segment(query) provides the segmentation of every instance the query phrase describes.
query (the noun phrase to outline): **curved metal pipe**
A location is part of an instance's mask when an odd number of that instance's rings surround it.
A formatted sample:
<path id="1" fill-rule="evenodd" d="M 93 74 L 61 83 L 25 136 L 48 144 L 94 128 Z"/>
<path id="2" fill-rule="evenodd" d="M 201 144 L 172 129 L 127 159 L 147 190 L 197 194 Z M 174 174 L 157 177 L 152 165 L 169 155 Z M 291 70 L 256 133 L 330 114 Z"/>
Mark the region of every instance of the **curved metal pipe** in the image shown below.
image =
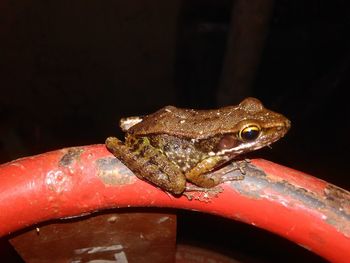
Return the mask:
<path id="1" fill-rule="evenodd" d="M 53 219 L 81 216 L 99 210 L 122 207 L 168 207 L 201 211 L 241 221 L 270 231 L 295 242 L 332 262 L 347 262 L 350 257 L 350 196 L 349 192 L 316 178 L 265 160 L 255 159 L 247 169 L 245 180 L 222 184 L 223 191 L 216 196 L 211 196 L 204 193 L 193 193 L 194 200 L 189 200 L 184 196 L 176 198 L 137 178 L 123 165 L 107 151 L 104 145 L 90 145 L 92 146 L 75 147 L 54 151 L 13 161 L 0 166 L 0 237 L 37 223 Z"/>

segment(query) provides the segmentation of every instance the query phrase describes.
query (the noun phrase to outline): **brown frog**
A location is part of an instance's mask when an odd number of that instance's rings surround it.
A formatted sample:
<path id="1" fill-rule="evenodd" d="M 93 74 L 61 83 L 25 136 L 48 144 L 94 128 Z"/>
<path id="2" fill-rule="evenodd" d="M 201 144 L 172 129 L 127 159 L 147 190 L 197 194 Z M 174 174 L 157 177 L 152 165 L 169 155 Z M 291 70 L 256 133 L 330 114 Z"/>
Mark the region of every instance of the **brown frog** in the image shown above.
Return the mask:
<path id="1" fill-rule="evenodd" d="M 126 132 L 125 143 L 114 137 L 107 138 L 106 145 L 109 150 L 135 173 L 137 177 L 148 181 L 173 194 L 178 195 L 187 190 L 186 185 L 187 180 L 201 188 L 211 188 L 225 181 L 241 179 L 228 176 L 211 176 L 210 172 L 231 161 L 241 154 L 267 146 L 284 136 L 290 127 L 290 121 L 282 115 L 264 108 L 261 102 L 254 98 L 247 98 L 236 106 L 229 106 L 214 110 L 204 110 L 182 109 L 171 106 L 167 106 L 152 114 L 142 117 L 132 117 L 121 120 L 120 127 Z"/>

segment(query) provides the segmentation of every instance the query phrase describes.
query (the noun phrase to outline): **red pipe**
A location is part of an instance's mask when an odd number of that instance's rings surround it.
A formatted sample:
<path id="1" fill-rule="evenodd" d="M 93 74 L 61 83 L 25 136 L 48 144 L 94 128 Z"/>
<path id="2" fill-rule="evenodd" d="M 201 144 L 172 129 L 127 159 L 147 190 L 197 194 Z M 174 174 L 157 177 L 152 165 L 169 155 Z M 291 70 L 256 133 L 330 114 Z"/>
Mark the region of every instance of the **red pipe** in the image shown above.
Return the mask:
<path id="1" fill-rule="evenodd" d="M 144 207 L 151 206 L 187 209 L 210 213 L 245 222 L 275 233 L 295 242 L 332 262 L 348 262 L 350 257 L 350 193 L 319 179 L 285 167 L 263 160 L 252 160 L 254 166 L 248 167 L 245 180 L 222 184 L 223 192 L 216 197 L 208 197 L 198 194 L 200 200 L 189 200 L 184 196 L 176 198 L 143 181 L 139 180 L 124 166 L 106 150 L 105 145 L 93 145 L 59 150 L 31 157 L 24 158 L 0 165 L 0 237 L 23 228 L 46 220 L 78 216 L 100 210 L 119 207 Z"/>

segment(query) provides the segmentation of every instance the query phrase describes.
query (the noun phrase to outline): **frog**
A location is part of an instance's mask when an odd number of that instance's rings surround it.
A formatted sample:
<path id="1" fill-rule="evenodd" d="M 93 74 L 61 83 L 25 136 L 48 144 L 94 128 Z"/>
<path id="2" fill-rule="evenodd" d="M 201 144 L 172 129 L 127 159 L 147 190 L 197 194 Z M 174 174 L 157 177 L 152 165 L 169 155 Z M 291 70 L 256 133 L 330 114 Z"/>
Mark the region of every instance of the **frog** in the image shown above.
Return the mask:
<path id="1" fill-rule="evenodd" d="M 203 109 L 199 110 L 180 108 L 173 106 L 166 106 L 149 115 L 124 118 L 120 119 L 120 127 L 126 133 L 124 142 L 115 137 L 107 137 L 105 144 L 108 150 L 132 171 L 138 178 L 147 181 L 173 195 L 177 196 L 193 189 L 210 189 L 224 182 L 244 179 L 244 170 L 241 176 L 218 175 L 215 171 L 230 163 L 238 163 L 239 157 L 246 153 L 268 146 L 283 137 L 291 127 L 291 123 L 284 115 L 265 108 L 260 100 L 249 96 L 237 105 L 208 110 Z M 241 170 L 241 166 L 237 165 L 237 169 Z"/>

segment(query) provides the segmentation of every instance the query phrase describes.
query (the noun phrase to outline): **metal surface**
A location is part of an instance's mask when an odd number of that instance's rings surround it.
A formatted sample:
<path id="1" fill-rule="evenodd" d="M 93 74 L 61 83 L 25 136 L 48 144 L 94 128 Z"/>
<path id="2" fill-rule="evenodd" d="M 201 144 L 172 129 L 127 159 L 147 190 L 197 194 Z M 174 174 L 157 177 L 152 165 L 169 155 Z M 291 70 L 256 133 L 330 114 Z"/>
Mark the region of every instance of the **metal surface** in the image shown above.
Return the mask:
<path id="1" fill-rule="evenodd" d="M 41 226 L 19 235 L 11 239 L 11 243 L 16 249 L 23 259 L 28 263 L 51 262 L 55 263 L 66 262 L 147 262 L 159 263 L 175 261 L 176 223 L 176 216 L 171 214 L 149 213 L 116 213 L 102 214 L 77 220 L 67 220 L 46 225 Z"/>
<path id="2" fill-rule="evenodd" d="M 82 215 L 109 208 L 124 207 L 144 207 L 151 206 L 190 209 L 218 215 L 245 222 L 278 234 L 333 262 L 347 262 L 350 257 L 350 208 L 350 193 L 326 182 L 297 171 L 263 160 L 253 160 L 244 180 L 221 185 L 224 190 L 215 197 L 205 193 L 194 193 L 191 201 L 186 197 L 176 198 L 137 178 L 123 165 L 108 152 L 103 144 L 90 146 L 69 148 L 17 160 L 0 166 L 0 235 L 5 235 L 28 226 L 48 220 Z"/>
<path id="3" fill-rule="evenodd" d="M 241 262 L 218 253 L 211 250 L 193 246 L 189 245 L 179 244 L 181 245 L 177 245 L 176 254 L 176 263 L 194 263 L 205 262 L 212 263 L 210 262 L 217 263 L 215 262 L 222 263 L 237 263 Z"/>

